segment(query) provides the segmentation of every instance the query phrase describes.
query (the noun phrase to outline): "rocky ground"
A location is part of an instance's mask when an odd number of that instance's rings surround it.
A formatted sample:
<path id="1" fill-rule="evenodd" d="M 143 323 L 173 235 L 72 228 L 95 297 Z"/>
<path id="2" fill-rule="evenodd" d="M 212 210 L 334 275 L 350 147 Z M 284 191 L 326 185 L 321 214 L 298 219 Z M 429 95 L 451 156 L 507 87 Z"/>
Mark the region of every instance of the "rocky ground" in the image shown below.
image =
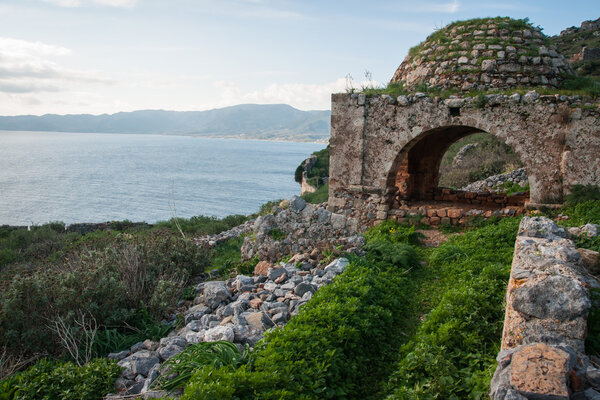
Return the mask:
<path id="1" fill-rule="evenodd" d="M 506 191 L 506 190 L 502 185 L 508 182 L 524 187 L 528 184 L 528 177 L 524 168 L 520 168 L 504 174 L 494 175 L 482 180 L 474 182 L 460 189 L 461 190 L 471 192 L 494 192 L 496 193 Z"/>
<path id="2" fill-rule="evenodd" d="M 196 285 L 196 297 L 192 305 L 182 314 L 184 326 L 157 342 L 146 340 L 120 352 L 109 354 L 109 358 L 116 359 L 124 371 L 116 383 L 118 394 L 108 398 L 116 399 L 138 394 L 144 398 L 155 398 L 166 396 L 165 392 L 155 390 L 150 387 L 160 374 L 162 364 L 194 343 L 224 340 L 234 343 L 241 349 L 246 345 L 253 347 L 266 330 L 281 327 L 308 301 L 319 288 L 332 282 L 344 269 L 348 262 L 345 258 L 333 259 L 333 255 L 341 250 L 358 252 L 365 242 L 363 237 L 356 234 L 356 222 L 338 214 L 333 214 L 326 210 L 324 205 L 312 205 L 295 196 L 291 200 L 282 202 L 272 213 L 219 234 L 194 239 L 199 246 L 213 247 L 227 240 L 248 233 L 243 252 L 247 259 L 258 255 L 261 260 L 257 265 L 253 276 L 239 275 L 225 281 L 207 281 Z M 276 261 L 284 256 L 290 259 L 286 262 Z"/>

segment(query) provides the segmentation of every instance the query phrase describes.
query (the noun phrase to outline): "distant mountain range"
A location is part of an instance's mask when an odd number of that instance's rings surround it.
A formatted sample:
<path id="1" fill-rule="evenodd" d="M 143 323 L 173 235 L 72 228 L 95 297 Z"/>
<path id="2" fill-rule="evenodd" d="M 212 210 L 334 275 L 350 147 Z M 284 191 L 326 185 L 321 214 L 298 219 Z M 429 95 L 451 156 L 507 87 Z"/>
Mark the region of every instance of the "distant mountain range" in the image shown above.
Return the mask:
<path id="1" fill-rule="evenodd" d="M 0 130 L 69 132 L 186 134 L 212 137 L 307 141 L 324 141 L 329 137 L 330 111 L 302 111 L 285 104 L 271 105 L 246 104 L 205 111 L 184 111 L 148 110 L 97 115 L 82 114 L 78 115 L 61 115 L 49 114 L 41 116 L 26 115 L 22 116 L 0 116 Z"/>

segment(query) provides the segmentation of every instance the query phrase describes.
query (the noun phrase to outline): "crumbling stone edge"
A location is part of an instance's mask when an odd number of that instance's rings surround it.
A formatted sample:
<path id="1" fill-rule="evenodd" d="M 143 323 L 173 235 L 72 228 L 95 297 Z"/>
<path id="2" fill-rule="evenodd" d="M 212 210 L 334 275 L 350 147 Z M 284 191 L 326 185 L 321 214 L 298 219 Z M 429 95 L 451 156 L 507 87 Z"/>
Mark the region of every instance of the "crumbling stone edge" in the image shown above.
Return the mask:
<path id="1" fill-rule="evenodd" d="M 587 270 L 573 241 L 568 239 L 567 232 L 546 217 L 524 217 L 519 228 L 506 298 L 506 309 L 501 349 L 497 357 L 498 365 L 491 383 L 490 398 L 494 400 L 527 400 L 600 399 L 600 372 L 585 353 L 584 343 L 587 332 L 587 318 L 591 303 L 589 289 L 600 287 L 599 283 Z"/>

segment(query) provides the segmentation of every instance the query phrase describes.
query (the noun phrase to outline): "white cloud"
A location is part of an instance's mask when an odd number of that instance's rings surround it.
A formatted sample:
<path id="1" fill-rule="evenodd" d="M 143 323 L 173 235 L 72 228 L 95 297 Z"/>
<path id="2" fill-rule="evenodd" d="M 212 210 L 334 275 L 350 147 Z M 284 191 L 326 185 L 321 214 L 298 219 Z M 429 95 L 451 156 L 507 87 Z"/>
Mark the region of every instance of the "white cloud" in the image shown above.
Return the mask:
<path id="1" fill-rule="evenodd" d="M 89 5 L 96 5 L 113 7 L 122 8 L 130 8 L 136 5 L 137 0 L 41 0 L 44 2 L 53 4 L 62 7 L 79 7 Z"/>
<path id="2" fill-rule="evenodd" d="M 110 83 L 109 79 L 103 78 L 101 73 L 94 71 L 80 71 L 66 68 L 53 61 L 52 58 L 68 55 L 72 52 L 64 47 L 46 44 L 41 42 L 32 42 L 10 38 L 0 37 L 0 92 L 15 93 L 52 92 L 67 90 L 74 84 L 91 83 Z"/>
<path id="3" fill-rule="evenodd" d="M 300 83 L 278 84 L 272 84 L 262 89 L 247 92 L 243 92 L 235 82 L 225 81 L 220 81 L 213 83 L 219 92 L 220 100 L 216 107 L 221 107 L 246 103 L 271 104 L 288 104 L 300 109 L 307 110 L 316 110 L 329 109 L 331 102 L 331 93 L 344 92 L 346 88 L 346 78 L 340 78 L 335 81 L 322 84 L 304 84 Z"/>

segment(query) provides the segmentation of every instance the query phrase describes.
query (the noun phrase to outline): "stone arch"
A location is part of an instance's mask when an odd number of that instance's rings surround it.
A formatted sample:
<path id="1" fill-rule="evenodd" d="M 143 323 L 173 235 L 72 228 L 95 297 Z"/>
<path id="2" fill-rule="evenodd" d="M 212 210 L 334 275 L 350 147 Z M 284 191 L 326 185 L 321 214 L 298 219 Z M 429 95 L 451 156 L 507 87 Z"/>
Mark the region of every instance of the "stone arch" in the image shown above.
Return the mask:
<path id="1" fill-rule="evenodd" d="M 421 200 L 432 199 L 439 180 L 439 169 L 442 157 L 451 145 L 458 140 L 475 133 L 485 132 L 484 130 L 470 126 L 460 125 L 450 125 L 426 130 L 403 147 L 393 162 L 390 170 L 387 175 L 386 186 L 388 193 L 393 192 L 396 187 L 402 199 L 416 199 Z"/>
<path id="2" fill-rule="evenodd" d="M 369 97 L 364 95 L 334 94 L 332 98 L 330 178 L 328 207 L 330 211 L 341 212 L 357 217 L 366 226 L 395 215 L 390 213 L 395 207 L 390 201 L 396 194 L 398 172 L 416 176 L 407 181 L 407 198 L 416 193 L 420 198 L 429 196 L 432 188 L 437 188 L 440 159 L 451 143 L 472 133 L 485 132 L 499 139 L 513 149 L 525 166 L 530 184 L 530 205 L 559 203 L 572 184 L 598 184 L 600 137 L 598 133 L 598 115 L 591 109 L 577 109 L 565 118 L 560 118 L 560 109 L 572 103 L 553 96 L 543 96 L 538 100 L 526 98 L 519 101 L 507 96 L 490 97 L 483 108 L 472 99 L 447 99 L 431 98 L 424 95 L 393 98 L 384 95 Z"/>

